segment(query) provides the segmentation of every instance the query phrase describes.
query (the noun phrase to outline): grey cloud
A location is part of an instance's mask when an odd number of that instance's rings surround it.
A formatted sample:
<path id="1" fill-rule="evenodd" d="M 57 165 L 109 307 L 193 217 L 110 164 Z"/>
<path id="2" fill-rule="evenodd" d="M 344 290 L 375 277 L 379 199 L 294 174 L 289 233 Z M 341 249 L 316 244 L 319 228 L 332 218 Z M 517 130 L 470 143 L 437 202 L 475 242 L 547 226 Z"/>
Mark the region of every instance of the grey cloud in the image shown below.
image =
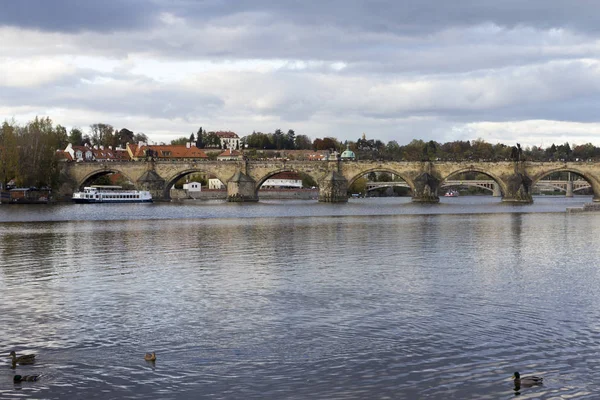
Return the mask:
<path id="1" fill-rule="evenodd" d="M 530 0 L 525 2 L 520 0 L 469 0 L 457 1 L 435 0 L 334 0 L 318 2 L 309 1 L 255 0 L 241 0 L 200 2 L 190 0 L 175 2 L 175 6 L 167 7 L 182 17 L 196 20 L 201 18 L 205 21 L 210 19 L 241 12 L 259 12 L 272 16 L 273 21 L 278 20 L 290 21 L 304 26 L 316 27 L 328 25 L 342 27 L 350 33 L 359 31 L 386 32 L 405 35 L 436 31 L 453 27 L 461 27 L 491 22 L 497 25 L 510 28 L 523 25 L 540 29 L 563 28 L 596 32 L 598 28 L 600 4 L 593 1 L 579 2 L 575 5 L 571 0 Z"/>
<path id="2" fill-rule="evenodd" d="M 0 25 L 21 26 L 34 29 L 70 32 L 86 30 L 109 32 L 116 30 L 147 29 L 158 22 L 156 17 L 163 12 L 169 12 L 189 21 L 192 26 L 209 23 L 213 20 L 240 13 L 259 13 L 270 16 L 270 22 L 281 21 L 308 27 L 337 26 L 350 34 L 363 31 L 390 33 L 397 35 L 412 35 L 491 22 L 502 27 L 530 26 L 540 29 L 563 28 L 596 33 L 599 26 L 600 3 L 592 1 L 573 2 L 565 0 L 465 0 L 460 2 L 441 0 L 378 0 L 334 0 L 321 2 L 307 1 L 260 0 L 218 0 L 208 1 L 186 0 L 115 0 L 93 1 L 65 0 L 21 0 L 0 2 Z"/>
<path id="3" fill-rule="evenodd" d="M 159 9 L 153 1 L 139 0 L 105 0 L 101 1 L 61 0 L 20 0 L 16 1 L 8 0 L 0 2 L 0 25 L 21 27 L 36 30 L 56 32 L 69 32 L 92 31 L 111 33 L 116 30 L 124 30 L 145 29 L 156 23 L 155 18 Z"/>

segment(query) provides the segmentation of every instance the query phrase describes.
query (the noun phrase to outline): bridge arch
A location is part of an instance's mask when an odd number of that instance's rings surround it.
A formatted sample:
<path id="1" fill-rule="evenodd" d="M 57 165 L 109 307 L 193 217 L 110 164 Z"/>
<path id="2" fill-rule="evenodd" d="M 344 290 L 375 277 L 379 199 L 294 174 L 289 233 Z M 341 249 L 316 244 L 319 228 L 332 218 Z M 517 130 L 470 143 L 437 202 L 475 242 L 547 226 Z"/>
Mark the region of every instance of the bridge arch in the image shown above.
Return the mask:
<path id="1" fill-rule="evenodd" d="M 493 180 L 498 186 L 502 195 L 503 195 L 507 192 L 507 188 L 503 180 L 494 174 L 486 170 L 470 166 L 467 168 L 461 168 L 450 172 L 444 177 L 442 179 L 440 183 L 440 187 L 449 186 L 444 183 L 451 180 L 450 178 L 457 175 L 468 173 L 478 173 L 487 176 Z M 475 184 L 470 186 L 476 186 L 493 192 L 494 190 L 484 185 L 479 185 Z"/>
<path id="2" fill-rule="evenodd" d="M 279 169 L 272 170 L 265 174 L 260 177 L 256 182 L 255 193 L 257 194 L 263 184 L 270 178 L 278 174 L 286 172 L 291 172 L 296 173 L 300 175 L 306 175 L 311 178 L 315 182 L 317 186 L 319 185 L 320 177 L 315 176 L 315 175 L 301 169 L 290 167 L 277 168 Z"/>
<path id="3" fill-rule="evenodd" d="M 228 181 L 231 177 L 226 178 L 217 174 L 213 171 L 206 169 L 194 167 L 181 170 L 176 173 L 165 179 L 165 184 L 163 190 L 163 199 L 167 200 L 171 198 L 170 192 L 175 183 L 187 175 L 197 173 L 201 173 L 207 175 L 213 176 L 218 179 L 226 186 Z"/>
<path id="4" fill-rule="evenodd" d="M 414 181 L 409 177 L 408 177 L 406 173 L 400 172 L 391 168 L 379 167 L 380 166 L 368 169 L 361 171 L 352 177 L 348 181 L 348 187 L 351 187 L 356 181 L 362 177 L 371 173 L 385 172 L 399 177 L 405 181 L 408 186 L 410 190 L 414 192 L 415 188 Z"/>
<path id="5" fill-rule="evenodd" d="M 90 172 L 81 179 L 77 184 L 77 190 L 81 190 L 85 185 L 101 176 L 118 173 L 122 175 L 126 179 L 135 185 L 135 180 L 131 179 L 131 177 L 124 173 L 120 170 L 116 168 L 106 168 L 105 164 L 102 169 L 95 170 Z"/>
<path id="6" fill-rule="evenodd" d="M 543 182 L 543 178 L 556 173 L 566 173 L 564 172 L 572 173 L 584 179 L 590 186 L 594 194 L 594 198 L 600 198 L 600 182 L 589 174 L 584 171 L 571 167 L 563 166 L 556 168 L 540 172 L 531 176 L 532 181 L 532 185 L 539 185 Z M 569 190 L 566 185 L 549 185 L 556 189 L 567 193 L 568 196 Z M 587 187 L 572 187 L 573 192 L 585 189 Z"/>

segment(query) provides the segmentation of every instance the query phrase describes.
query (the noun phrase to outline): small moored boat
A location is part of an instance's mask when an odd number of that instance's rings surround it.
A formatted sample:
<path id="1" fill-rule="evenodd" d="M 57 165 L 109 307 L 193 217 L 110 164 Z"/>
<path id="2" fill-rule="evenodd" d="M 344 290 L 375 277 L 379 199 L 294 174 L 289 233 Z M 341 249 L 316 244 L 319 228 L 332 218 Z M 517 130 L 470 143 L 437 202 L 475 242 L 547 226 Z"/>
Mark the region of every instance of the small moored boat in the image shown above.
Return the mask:
<path id="1" fill-rule="evenodd" d="M 447 197 L 457 197 L 459 196 L 459 192 L 455 190 L 450 190 L 446 192 L 444 196 Z"/>
<path id="2" fill-rule="evenodd" d="M 152 195 L 147 191 L 130 190 L 124 189 L 120 186 L 102 185 L 93 185 L 89 187 L 84 187 L 84 190 L 73 194 L 72 199 L 75 203 L 129 203 L 152 202 Z"/>

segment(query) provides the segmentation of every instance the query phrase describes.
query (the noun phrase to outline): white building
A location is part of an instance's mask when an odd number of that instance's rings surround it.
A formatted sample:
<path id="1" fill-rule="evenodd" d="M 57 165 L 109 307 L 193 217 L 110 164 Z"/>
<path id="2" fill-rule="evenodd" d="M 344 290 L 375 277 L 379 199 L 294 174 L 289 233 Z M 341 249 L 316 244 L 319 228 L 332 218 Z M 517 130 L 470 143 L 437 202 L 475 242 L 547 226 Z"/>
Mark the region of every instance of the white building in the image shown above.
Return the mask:
<path id="1" fill-rule="evenodd" d="M 219 179 L 213 178 L 209 179 L 208 178 L 208 183 L 209 189 L 225 189 L 225 186 Z"/>
<path id="2" fill-rule="evenodd" d="M 231 149 L 236 150 L 240 149 L 240 139 L 236 133 L 229 131 L 219 131 L 214 134 L 220 138 L 220 144 L 222 149 Z"/>
<path id="3" fill-rule="evenodd" d="M 183 185 L 183 189 L 187 191 L 188 192 L 200 192 L 201 190 L 201 183 L 197 182 L 189 182 L 184 184 Z"/>
<path id="4" fill-rule="evenodd" d="M 262 184 L 261 189 L 302 189 L 302 181 L 300 177 L 297 173 L 291 172 L 285 172 L 274 175 L 268 179 Z"/>

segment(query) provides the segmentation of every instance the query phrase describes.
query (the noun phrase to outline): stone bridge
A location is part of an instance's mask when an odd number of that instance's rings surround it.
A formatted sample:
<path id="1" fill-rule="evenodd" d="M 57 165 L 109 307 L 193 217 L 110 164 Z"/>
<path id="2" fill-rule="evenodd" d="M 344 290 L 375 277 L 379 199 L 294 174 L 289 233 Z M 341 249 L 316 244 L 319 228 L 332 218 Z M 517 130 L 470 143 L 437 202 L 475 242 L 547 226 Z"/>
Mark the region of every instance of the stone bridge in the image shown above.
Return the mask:
<path id="1" fill-rule="evenodd" d="M 544 179 L 536 182 L 534 185 L 537 189 L 548 189 L 561 191 L 566 193 L 566 197 L 573 197 L 574 192 L 588 189 L 592 186 L 585 180 L 548 180 Z M 481 188 L 492 192 L 494 197 L 501 197 L 499 185 L 494 180 L 455 180 L 447 179 L 439 186 L 444 187 L 449 187 L 468 186 Z M 395 187 L 409 187 L 408 183 L 401 181 L 390 181 L 388 182 L 367 182 L 366 187 L 367 191 L 380 188 Z"/>
<path id="2" fill-rule="evenodd" d="M 277 173 L 290 171 L 308 175 L 319 184 L 319 202 L 346 202 L 348 188 L 355 180 L 371 172 L 385 172 L 400 176 L 412 190 L 413 201 L 434 203 L 439 201 L 439 191 L 446 181 L 461 173 L 473 172 L 485 174 L 497 184 L 504 202 L 532 203 L 531 187 L 550 173 L 570 172 L 580 175 L 592 188 L 595 202 L 600 202 L 600 163 L 586 162 L 456 162 L 437 161 L 433 162 L 379 161 L 309 161 L 263 160 L 255 161 L 150 161 L 65 163 L 61 175 L 62 183 L 60 194 L 66 198 L 101 175 L 120 173 L 139 189 L 150 190 L 155 200 L 170 200 L 170 188 L 181 178 L 192 173 L 204 173 L 217 178 L 227 185 L 228 201 L 258 201 L 258 188 L 269 178 Z"/>

